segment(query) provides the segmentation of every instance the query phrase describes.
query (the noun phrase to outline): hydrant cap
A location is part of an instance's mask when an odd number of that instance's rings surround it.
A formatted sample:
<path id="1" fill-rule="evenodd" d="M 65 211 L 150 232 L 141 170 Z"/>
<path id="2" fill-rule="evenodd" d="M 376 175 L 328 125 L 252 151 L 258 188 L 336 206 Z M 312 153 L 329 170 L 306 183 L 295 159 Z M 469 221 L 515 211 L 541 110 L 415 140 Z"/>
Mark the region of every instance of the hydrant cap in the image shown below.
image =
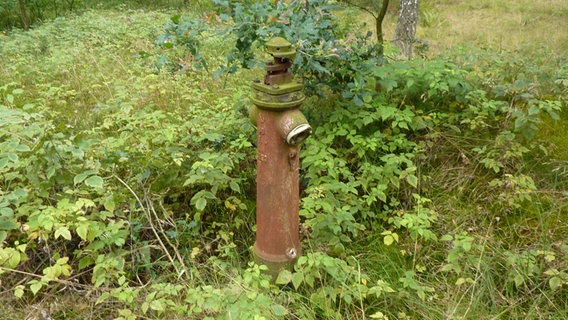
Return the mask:
<path id="1" fill-rule="evenodd" d="M 292 47 L 292 44 L 285 39 L 280 37 L 276 37 L 269 40 L 266 44 L 266 51 L 274 57 L 279 58 L 286 58 L 290 59 L 294 57 L 297 51 Z"/>

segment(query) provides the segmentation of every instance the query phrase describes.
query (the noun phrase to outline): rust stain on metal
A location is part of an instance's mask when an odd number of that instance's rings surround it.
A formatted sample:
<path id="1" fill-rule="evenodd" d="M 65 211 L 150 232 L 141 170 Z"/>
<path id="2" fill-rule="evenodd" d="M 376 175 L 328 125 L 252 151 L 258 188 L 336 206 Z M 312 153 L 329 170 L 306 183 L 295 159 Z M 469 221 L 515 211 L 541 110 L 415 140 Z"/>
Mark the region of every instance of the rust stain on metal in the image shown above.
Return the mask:
<path id="1" fill-rule="evenodd" d="M 288 156 L 289 158 L 289 165 L 290 171 L 292 171 L 294 172 L 298 170 L 299 161 L 298 160 L 298 149 L 295 145 L 292 149 L 292 147 L 289 149 L 291 149 Z"/>
<path id="2" fill-rule="evenodd" d="M 287 70 L 292 66 L 292 62 L 287 59 L 275 58 L 275 61 L 266 63 L 265 68 L 267 70 L 267 74 L 265 76 L 264 83 L 269 85 L 276 84 L 281 84 L 288 83 L 292 81 L 293 77 L 292 73 Z"/>
<path id="3" fill-rule="evenodd" d="M 299 161 L 297 155 L 297 147 L 288 145 L 282 138 L 275 128 L 278 118 L 277 112 L 260 110 L 259 115 L 267 121 L 259 122 L 259 131 L 261 130 L 260 126 L 265 126 L 263 135 L 259 135 L 258 152 L 259 159 L 267 155 L 266 161 L 258 161 L 257 178 L 257 234 L 254 249 L 257 256 L 263 260 L 271 262 L 286 262 L 293 261 L 299 254 L 300 243 L 299 238 L 299 177 L 295 170 L 289 170 L 290 167 L 298 168 Z M 295 254 L 290 256 L 291 249 Z"/>

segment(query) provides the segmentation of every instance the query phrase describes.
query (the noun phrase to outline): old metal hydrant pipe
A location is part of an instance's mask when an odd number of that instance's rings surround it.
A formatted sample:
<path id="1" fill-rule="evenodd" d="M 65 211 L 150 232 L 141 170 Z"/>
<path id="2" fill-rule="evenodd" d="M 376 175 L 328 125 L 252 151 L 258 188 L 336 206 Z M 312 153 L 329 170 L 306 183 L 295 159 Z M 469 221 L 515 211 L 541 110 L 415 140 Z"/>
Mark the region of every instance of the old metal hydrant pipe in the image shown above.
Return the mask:
<path id="1" fill-rule="evenodd" d="M 276 128 L 284 140 L 290 145 L 297 145 L 302 143 L 311 133 L 311 127 L 304 116 L 299 109 L 291 109 L 276 113 L 274 116 L 276 117 Z M 249 112 L 251 122 L 256 126 L 257 125 L 257 121 L 259 109 L 254 105 Z"/>
<path id="2" fill-rule="evenodd" d="M 274 38 L 267 42 L 266 51 L 273 56 L 274 61 L 265 63 L 267 73 L 263 82 L 257 81 L 253 83 L 253 105 L 249 114 L 250 119 L 257 127 L 258 142 L 257 159 L 257 203 L 256 216 L 257 230 L 254 248 L 255 262 L 268 266 L 268 273 L 275 278 L 282 269 L 291 269 L 301 253 L 299 234 L 299 155 L 300 145 L 313 131 L 299 108 L 305 100 L 302 84 L 293 80 L 292 74 L 288 70 L 291 66 L 295 51 L 290 43 L 282 38 Z"/>

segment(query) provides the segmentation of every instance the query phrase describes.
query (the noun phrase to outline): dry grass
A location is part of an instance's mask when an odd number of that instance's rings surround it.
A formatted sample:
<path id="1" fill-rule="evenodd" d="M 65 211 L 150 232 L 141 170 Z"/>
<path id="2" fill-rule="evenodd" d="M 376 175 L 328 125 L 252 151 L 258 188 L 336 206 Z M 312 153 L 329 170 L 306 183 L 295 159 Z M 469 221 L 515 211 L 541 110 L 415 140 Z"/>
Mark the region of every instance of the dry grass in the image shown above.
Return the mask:
<path id="1" fill-rule="evenodd" d="M 451 47 L 457 45 L 468 45 L 484 47 L 500 50 L 513 50 L 517 49 L 534 50 L 541 48 L 549 48 L 559 55 L 568 55 L 568 1 L 564 0 L 480 0 L 476 1 L 460 0 L 423 0 L 419 2 L 421 12 L 417 32 L 417 38 L 428 42 L 430 46 L 430 53 L 436 54 L 447 51 Z M 389 12 L 384 23 L 385 39 L 393 39 L 397 18 L 398 1 L 391 1 Z M 371 18 L 365 15 L 364 19 L 371 30 L 374 26 Z"/>
<path id="2" fill-rule="evenodd" d="M 462 1 L 440 1 L 432 1 L 432 7 L 438 10 L 444 22 L 441 26 L 424 27 L 419 29 L 419 37 L 424 38 L 432 37 L 432 46 L 435 48 L 467 44 L 485 46 L 500 50 L 522 48 L 535 49 L 541 47 L 548 47 L 559 54 L 568 52 L 568 2 L 564 0 L 547 0 L 535 1 L 527 0 L 515 1 L 511 0 L 491 1 Z"/>

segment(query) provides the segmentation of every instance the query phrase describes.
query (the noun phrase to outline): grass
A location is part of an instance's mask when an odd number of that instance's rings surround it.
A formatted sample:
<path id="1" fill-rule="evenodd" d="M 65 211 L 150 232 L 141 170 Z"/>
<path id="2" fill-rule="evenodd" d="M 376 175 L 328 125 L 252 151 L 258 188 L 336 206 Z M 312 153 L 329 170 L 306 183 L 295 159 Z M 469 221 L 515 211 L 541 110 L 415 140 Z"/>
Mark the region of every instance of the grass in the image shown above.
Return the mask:
<path id="1" fill-rule="evenodd" d="M 568 50 L 568 35 L 565 26 L 568 15 L 568 5 L 567 1 L 557 0 L 531 1 L 527 0 L 515 1 L 508 0 L 492 1 L 453 1 L 434 0 L 425 2 L 426 12 L 431 12 L 435 22 L 418 29 L 418 37 L 429 40 L 434 50 L 445 50 L 454 45 L 468 45 L 489 47 L 498 50 L 508 50 L 523 49 L 528 51 L 545 47 L 551 49 L 559 55 L 566 54 Z"/>
<path id="2" fill-rule="evenodd" d="M 469 167 L 456 150 L 470 155 L 468 143 L 453 137 L 444 137 L 452 144 L 438 150 L 445 160 L 426 173 L 436 182 L 426 188 L 438 213 L 437 234 L 456 234 L 466 231 L 476 245 L 455 262 L 464 270 L 458 275 L 442 272 L 447 251 L 453 249 L 448 242 L 420 243 L 405 239 L 409 244 L 399 247 L 383 245 L 381 236 L 355 241 L 349 249 L 359 253 L 356 260 L 372 279 L 384 279 L 391 283 L 399 283 L 405 270 L 420 269 L 415 278 L 421 286 L 436 288 L 436 292 L 423 301 L 407 291 L 385 299 L 377 306 L 368 306 L 369 310 L 397 310 L 388 314 L 390 318 L 457 319 L 566 319 L 568 313 L 568 290 L 565 286 L 554 292 L 548 289 L 546 279 L 531 268 L 533 264 L 542 269 L 548 266 L 566 268 L 558 254 L 553 262 L 537 252 L 566 245 L 568 231 L 568 112 L 565 108 L 558 122 L 546 120 L 541 127 L 539 137 L 551 154 L 549 163 L 539 164 L 540 154 L 526 165 L 541 179 L 536 181 L 539 187 L 529 202 L 522 202 L 520 208 L 495 207 L 493 201 L 498 196 L 486 187 L 491 177 L 481 174 L 482 169 Z M 19 31 L 1 35 L 0 87 L 14 81 L 26 90 L 16 100 L 38 100 L 62 115 L 66 125 L 90 129 L 97 123 L 97 110 L 130 104 L 134 108 L 146 106 L 164 111 L 191 107 L 217 108 L 216 102 L 234 100 L 247 84 L 254 75 L 248 73 L 230 80 L 225 89 L 221 80 L 211 80 L 209 76 L 177 77 L 165 72 L 148 73 L 150 63 L 136 58 L 140 51 L 151 51 L 155 37 L 173 12 L 113 11 L 87 11 L 81 16 L 46 23 L 27 33 Z M 419 37 L 430 41 L 430 54 L 442 53 L 454 45 L 472 45 L 504 50 L 550 48 L 554 55 L 562 57 L 568 52 L 568 30 L 561 32 L 568 15 L 568 4 L 563 0 L 540 1 L 432 1 L 423 1 L 423 21 L 418 31 Z M 17 318 L 41 319 L 43 313 L 56 314 L 58 318 L 103 318 L 108 310 L 94 305 L 90 298 L 78 303 L 75 297 L 52 292 L 45 296 L 45 300 L 33 300 L 31 306 L 22 304 L 5 290 L 0 299 L 0 317 L 10 315 Z M 310 292 L 306 290 L 301 298 L 303 312 L 308 316 L 314 305 Z M 211 40 L 207 55 L 219 54 L 227 49 L 222 42 Z M 222 269 L 210 267 L 211 283 L 222 284 L 225 278 L 215 273 Z M 394 31 L 394 19 L 391 15 L 386 32 Z M 456 285 L 460 278 L 468 278 L 472 281 Z M 341 318 L 341 313 L 327 318 Z M 362 317 L 360 312 L 349 315 Z"/>
<path id="3" fill-rule="evenodd" d="M 568 3 L 563 0 L 522 0 L 518 1 L 510 0 L 489 0 L 475 1 L 453 0 L 425 0 L 419 2 L 420 9 L 419 24 L 417 31 L 417 38 L 427 42 L 429 47 L 429 54 L 436 54 L 447 52 L 452 46 L 472 46 L 511 51 L 518 50 L 529 52 L 546 48 L 552 50 L 557 56 L 566 56 L 568 52 L 568 32 L 565 27 L 568 19 Z M 397 18 L 397 1 L 391 1 L 389 12 L 384 20 L 385 39 L 393 39 Z M 372 19 L 368 16 L 363 15 L 363 19 L 371 31 L 374 27 Z"/>
<path id="4" fill-rule="evenodd" d="M 443 318 L 488 319 L 562 319 L 568 315 L 566 304 L 555 305 L 550 303 L 556 297 L 556 301 L 567 300 L 558 297 L 567 297 L 566 290 L 552 294 L 541 289 L 537 292 L 532 292 L 524 298 L 494 295 L 502 289 L 498 277 L 510 269 L 503 257 L 540 248 L 557 248 L 566 243 L 568 208 L 567 142 L 568 115 L 565 104 L 559 121 L 544 120 L 540 128 L 538 141 L 550 152 L 549 163 L 543 163 L 538 160 L 526 163 L 535 175 L 541 177 L 538 194 L 520 210 L 507 212 L 471 199 L 482 199 L 487 196 L 485 187 L 478 181 L 468 189 L 468 169 L 461 163 L 440 167 L 438 174 L 447 175 L 457 171 L 452 188 L 466 187 L 465 192 L 454 192 L 451 188 L 442 193 L 432 195 L 434 202 L 442 204 L 438 210 L 457 230 L 467 229 L 486 248 L 484 258 L 479 260 L 481 269 L 475 271 L 480 280 L 463 291 L 448 292 L 448 311 Z M 527 55 L 538 54 L 565 59 L 568 54 L 568 30 L 565 25 L 568 18 L 568 3 L 564 1 L 432 1 L 421 2 L 422 16 L 416 36 L 429 42 L 431 53 L 445 52 L 452 46 L 478 46 L 500 51 L 520 51 Z M 447 182 L 452 181 L 439 176 L 433 180 Z M 524 289 L 513 287 L 503 292 L 513 292 Z M 527 271 L 521 268 L 514 271 L 520 274 Z M 534 159 L 542 159 L 541 154 Z M 474 203 L 474 208 L 467 203 Z"/>

